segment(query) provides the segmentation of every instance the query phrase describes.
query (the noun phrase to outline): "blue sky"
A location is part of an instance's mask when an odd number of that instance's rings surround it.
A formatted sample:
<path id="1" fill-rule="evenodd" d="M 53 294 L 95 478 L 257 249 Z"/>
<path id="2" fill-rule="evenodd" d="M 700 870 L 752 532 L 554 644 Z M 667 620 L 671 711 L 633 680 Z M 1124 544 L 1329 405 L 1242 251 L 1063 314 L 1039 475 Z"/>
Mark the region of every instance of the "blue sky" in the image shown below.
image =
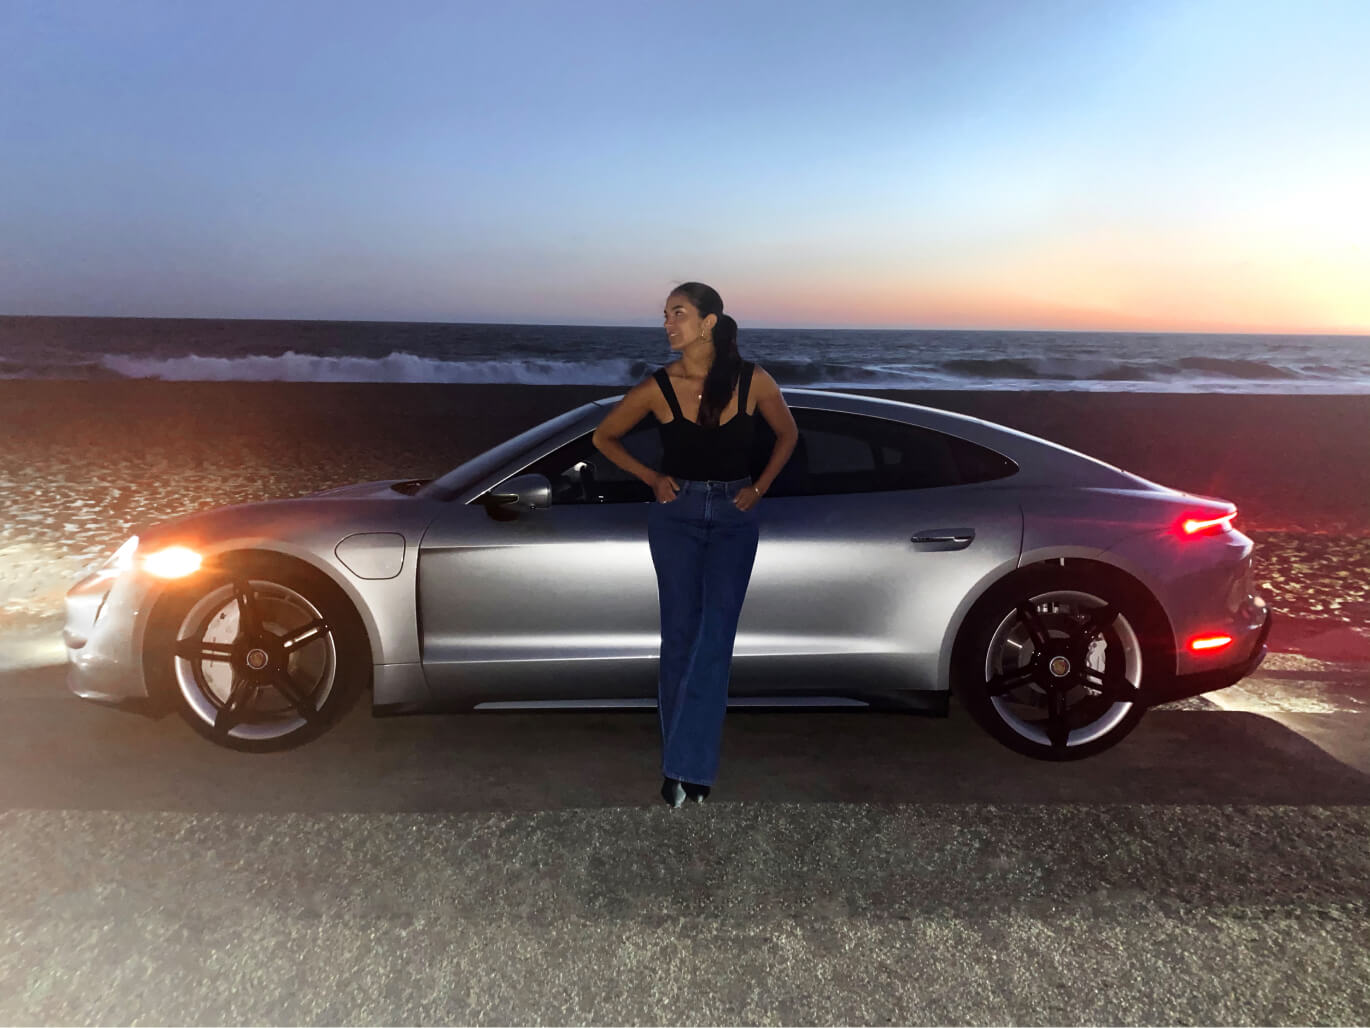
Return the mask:
<path id="1" fill-rule="evenodd" d="M 1370 5 L 1359 2 L 1085 2 L 489 3 L 0 2 L 0 313 L 653 324 L 670 284 L 692 277 L 715 284 L 739 318 L 755 325 L 1370 331 L 1369 175 Z"/>

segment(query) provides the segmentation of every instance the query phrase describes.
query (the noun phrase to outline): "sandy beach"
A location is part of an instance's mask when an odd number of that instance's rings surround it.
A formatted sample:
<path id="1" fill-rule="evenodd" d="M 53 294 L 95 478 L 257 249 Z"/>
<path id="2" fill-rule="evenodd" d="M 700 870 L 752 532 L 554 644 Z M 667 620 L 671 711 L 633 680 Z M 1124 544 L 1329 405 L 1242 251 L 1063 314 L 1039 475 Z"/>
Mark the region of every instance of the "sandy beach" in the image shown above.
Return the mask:
<path id="1" fill-rule="evenodd" d="M 614 387 L 270 382 L 56 381 L 0 381 L 0 628 L 61 618 L 61 595 L 87 570 L 105 559 L 136 525 L 219 505 L 295 495 L 365 479 L 435 476 L 506 437 L 575 405 L 622 392 Z M 1258 582 L 1277 611 L 1314 627 L 1370 627 L 1370 396 L 1197 395 L 1079 392 L 869 392 L 967 413 L 1052 439 L 1167 485 L 1234 501 L 1240 510 L 1237 526 L 1256 540 Z"/>

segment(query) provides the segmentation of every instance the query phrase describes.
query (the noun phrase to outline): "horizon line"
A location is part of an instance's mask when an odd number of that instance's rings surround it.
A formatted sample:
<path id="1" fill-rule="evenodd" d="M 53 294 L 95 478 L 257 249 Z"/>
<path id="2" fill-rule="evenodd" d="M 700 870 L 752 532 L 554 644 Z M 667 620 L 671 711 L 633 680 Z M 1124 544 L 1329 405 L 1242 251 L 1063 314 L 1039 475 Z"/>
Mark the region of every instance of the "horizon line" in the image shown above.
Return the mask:
<path id="1" fill-rule="evenodd" d="M 1147 328 L 979 327 L 940 325 L 890 325 L 776 324 L 760 322 L 749 322 L 738 327 L 740 332 L 750 328 L 772 331 L 964 332 L 1042 333 L 1104 335 L 1211 335 L 1312 336 L 1370 337 L 1370 328 L 1299 330 L 1287 328 L 1270 329 L 1252 328 L 1219 328 L 1157 329 Z M 238 315 L 232 316 L 197 315 L 15 314 L 0 311 L 0 318 L 96 320 L 304 322 L 330 324 L 464 325 L 530 327 L 637 329 L 659 328 L 658 324 L 618 324 L 602 322 L 448 320 L 385 318 L 333 318 Z"/>

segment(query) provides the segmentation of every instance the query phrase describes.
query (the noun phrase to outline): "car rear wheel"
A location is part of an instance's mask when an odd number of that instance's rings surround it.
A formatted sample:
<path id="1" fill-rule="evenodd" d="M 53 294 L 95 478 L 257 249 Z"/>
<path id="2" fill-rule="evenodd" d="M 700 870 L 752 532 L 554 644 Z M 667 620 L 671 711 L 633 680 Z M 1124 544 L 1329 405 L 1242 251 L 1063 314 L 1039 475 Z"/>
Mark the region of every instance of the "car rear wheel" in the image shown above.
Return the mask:
<path id="1" fill-rule="evenodd" d="M 306 567 L 253 558 L 239 560 L 179 587 L 158 606 L 149 635 L 148 670 L 157 691 L 168 699 L 195 730 L 217 744 L 244 751 L 261 752 L 285 749 L 317 737 L 341 717 L 370 679 L 370 657 L 360 620 L 340 590 L 322 575 Z"/>
<path id="2" fill-rule="evenodd" d="M 1128 590 L 1106 576 L 1054 567 L 1018 575 L 989 592 L 971 611 L 953 657 L 953 685 L 966 710 L 998 741 L 1024 755 L 1043 760 L 1072 760 L 1094 755 L 1118 743 L 1138 724 L 1145 710 L 1142 694 L 1144 676 L 1151 664 L 1143 641 L 1145 612 Z"/>

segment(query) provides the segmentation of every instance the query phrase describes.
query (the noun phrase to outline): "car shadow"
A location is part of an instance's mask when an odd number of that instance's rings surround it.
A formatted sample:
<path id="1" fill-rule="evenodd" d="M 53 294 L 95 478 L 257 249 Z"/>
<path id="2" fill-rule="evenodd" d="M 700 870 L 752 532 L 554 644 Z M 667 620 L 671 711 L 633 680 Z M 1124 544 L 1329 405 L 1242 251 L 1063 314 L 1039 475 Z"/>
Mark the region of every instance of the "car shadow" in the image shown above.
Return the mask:
<path id="1" fill-rule="evenodd" d="M 195 734 L 179 717 L 147 718 L 80 700 L 65 691 L 63 668 L 49 667 L 0 675 L 7 744 L 0 756 L 0 808 L 254 812 L 391 812 L 534 811 L 657 804 L 659 745 L 656 712 L 509 712 L 374 718 L 363 700 L 326 736 L 296 750 L 253 756 L 216 747 Z M 726 721 L 721 772 L 709 803 L 1026 804 L 1210 804 L 1301 805 L 1370 804 L 1370 779 L 1283 725 L 1261 714 L 1187 709 L 1153 709 L 1129 737 L 1109 751 L 1083 761 L 1041 762 L 1017 755 L 986 736 L 954 702 L 948 718 L 869 712 L 730 711 Z"/>

